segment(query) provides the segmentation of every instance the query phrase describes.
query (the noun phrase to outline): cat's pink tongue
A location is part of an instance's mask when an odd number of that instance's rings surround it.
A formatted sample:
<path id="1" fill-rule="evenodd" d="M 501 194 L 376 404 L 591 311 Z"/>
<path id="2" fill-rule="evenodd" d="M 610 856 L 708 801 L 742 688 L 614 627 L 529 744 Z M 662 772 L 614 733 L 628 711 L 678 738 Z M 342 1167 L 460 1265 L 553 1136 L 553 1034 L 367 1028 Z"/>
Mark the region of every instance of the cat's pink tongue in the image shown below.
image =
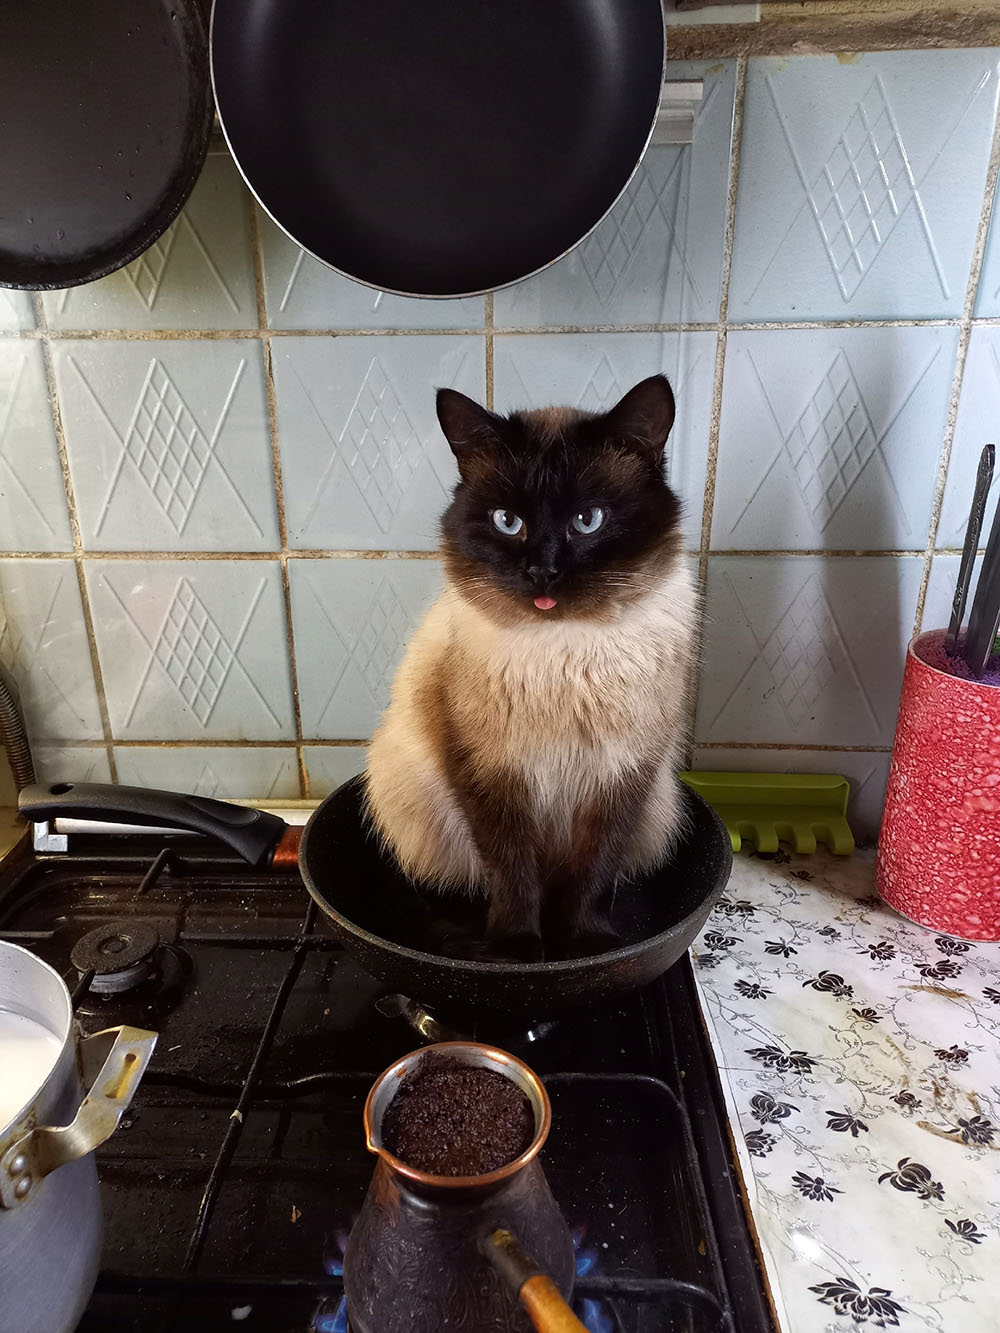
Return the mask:
<path id="1" fill-rule="evenodd" d="M 556 600 L 548 596 L 539 596 L 534 599 L 534 605 L 539 609 L 545 611 L 553 609 L 556 605 Z"/>

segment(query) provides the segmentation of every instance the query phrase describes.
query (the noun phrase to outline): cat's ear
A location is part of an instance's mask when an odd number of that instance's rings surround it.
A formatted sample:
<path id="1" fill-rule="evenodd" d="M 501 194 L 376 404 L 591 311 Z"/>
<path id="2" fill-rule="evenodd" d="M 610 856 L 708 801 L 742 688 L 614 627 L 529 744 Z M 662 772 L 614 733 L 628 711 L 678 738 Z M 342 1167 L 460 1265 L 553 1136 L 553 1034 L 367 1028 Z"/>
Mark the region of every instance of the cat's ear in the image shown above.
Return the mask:
<path id="1" fill-rule="evenodd" d="M 464 463 L 472 457 L 495 448 L 500 442 L 497 430 L 501 420 L 487 409 L 457 390 L 442 388 L 437 391 L 436 402 L 438 420 L 462 471 Z"/>
<path id="2" fill-rule="evenodd" d="M 655 465 L 660 465 L 667 438 L 675 418 L 675 403 L 672 390 L 665 376 L 661 374 L 647 378 L 635 386 L 604 416 L 606 435 L 620 440 Z"/>

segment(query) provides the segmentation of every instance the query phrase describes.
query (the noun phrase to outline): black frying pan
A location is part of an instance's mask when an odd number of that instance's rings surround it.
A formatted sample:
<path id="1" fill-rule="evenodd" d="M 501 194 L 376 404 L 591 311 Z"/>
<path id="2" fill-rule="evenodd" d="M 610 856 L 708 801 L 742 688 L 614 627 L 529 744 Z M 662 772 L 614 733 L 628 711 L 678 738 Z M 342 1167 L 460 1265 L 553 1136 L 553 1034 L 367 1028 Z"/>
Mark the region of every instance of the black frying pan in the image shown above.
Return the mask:
<path id="1" fill-rule="evenodd" d="M 385 292 L 440 297 L 479 293 L 515 282 L 555 261 L 597 225 L 625 188 L 647 145 L 659 105 L 665 49 L 661 0 L 262 0 L 214 0 L 211 43 L 212 72 L 219 115 L 236 161 L 263 207 L 297 243 L 333 268 Z"/>
<path id="2" fill-rule="evenodd" d="M 364 818 L 362 779 L 352 779 L 326 799 L 312 815 L 302 835 L 273 814 L 195 796 L 101 784 L 34 785 L 19 793 L 19 812 L 31 821 L 68 817 L 188 829 L 222 840 L 253 865 L 294 865 L 347 951 L 373 976 L 419 1002 L 440 1009 L 498 1013 L 511 1017 L 543 1018 L 650 983 L 675 963 L 692 943 L 729 878 L 733 858 L 729 836 L 717 814 L 699 797 L 685 788 L 688 832 L 671 860 L 643 879 L 617 890 L 611 921 L 627 943 L 609 953 L 566 962 L 500 963 L 445 956 L 438 952 L 442 938 L 474 931 L 468 900 L 419 892 L 381 849 Z"/>
<path id="3" fill-rule="evenodd" d="M 176 217 L 195 184 L 207 150 L 213 114 L 205 21 L 196 0 L 5 0 L 0 13 L 0 286 L 28 289 L 58 289 L 92 281 L 130 262 L 152 244 Z"/>

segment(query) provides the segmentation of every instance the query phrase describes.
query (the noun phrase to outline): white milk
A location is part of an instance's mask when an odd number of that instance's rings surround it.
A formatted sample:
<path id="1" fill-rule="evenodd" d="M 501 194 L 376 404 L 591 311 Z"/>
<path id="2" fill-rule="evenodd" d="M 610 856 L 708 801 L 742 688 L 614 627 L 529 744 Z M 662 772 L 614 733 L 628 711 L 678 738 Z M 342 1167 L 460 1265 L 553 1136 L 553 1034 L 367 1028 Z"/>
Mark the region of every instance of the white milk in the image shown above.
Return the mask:
<path id="1" fill-rule="evenodd" d="M 39 1089 L 57 1061 L 61 1048 L 60 1040 L 40 1023 L 33 1019 L 16 1013 L 0 1009 L 0 1129 L 7 1125 Z"/>

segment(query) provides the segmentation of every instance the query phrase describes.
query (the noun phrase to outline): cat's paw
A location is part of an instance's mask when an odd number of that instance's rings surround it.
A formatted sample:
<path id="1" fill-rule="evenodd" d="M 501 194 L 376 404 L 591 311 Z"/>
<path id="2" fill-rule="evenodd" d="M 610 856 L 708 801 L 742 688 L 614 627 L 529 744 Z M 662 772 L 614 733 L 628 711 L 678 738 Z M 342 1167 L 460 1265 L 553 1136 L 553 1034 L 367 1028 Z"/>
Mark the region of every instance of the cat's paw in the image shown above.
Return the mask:
<path id="1" fill-rule="evenodd" d="M 621 947 L 624 942 L 621 936 L 609 927 L 578 931 L 569 940 L 562 955 L 567 959 L 580 959 L 599 955 Z"/>
<path id="2" fill-rule="evenodd" d="M 544 957 L 543 943 L 540 935 L 530 932 L 518 932 L 492 936 L 489 945 L 489 957 L 497 961 L 526 962 L 541 962 Z"/>

